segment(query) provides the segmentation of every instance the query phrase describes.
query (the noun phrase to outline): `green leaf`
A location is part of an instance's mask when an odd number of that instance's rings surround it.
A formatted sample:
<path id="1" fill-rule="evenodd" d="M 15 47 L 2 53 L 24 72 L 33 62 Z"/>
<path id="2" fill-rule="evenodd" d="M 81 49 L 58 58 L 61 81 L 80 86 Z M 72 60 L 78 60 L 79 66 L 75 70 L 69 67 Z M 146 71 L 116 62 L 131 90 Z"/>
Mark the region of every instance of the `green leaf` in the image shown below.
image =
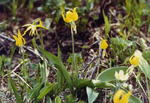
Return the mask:
<path id="1" fill-rule="evenodd" d="M 77 102 L 80 103 L 85 103 L 87 102 L 81 101 Z"/>
<path id="2" fill-rule="evenodd" d="M 111 38 L 111 43 L 112 45 L 118 47 L 116 48 L 120 47 L 118 48 L 123 48 L 123 49 L 128 46 L 132 46 L 133 44 L 133 42 L 128 40 L 123 39 L 118 37 L 114 38 Z"/>
<path id="3" fill-rule="evenodd" d="M 116 70 L 117 72 L 121 70 L 125 71 L 129 68 L 127 67 L 121 66 L 123 67 L 113 67 L 105 70 L 98 75 L 97 80 L 99 80 L 101 82 L 108 82 L 116 80 L 115 75 Z"/>
<path id="4" fill-rule="evenodd" d="M 87 0 L 86 5 L 87 10 L 92 10 L 94 6 L 94 0 Z"/>
<path id="5" fill-rule="evenodd" d="M 47 103 L 53 103 L 50 97 L 48 95 L 46 102 Z"/>
<path id="6" fill-rule="evenodd" d="M 71 54 L 68 59 L 67 62 L 71 64 L 72 63 L 72 65 L 74 64 L 74 65 L 77 72 L 79 67 L 80 69 L 82 62 L 83 64 L 83 61 L 81 53 L 73 53 L 75 54 Z M 75 62 L 75 64 L 73 63 L 73 62 Z M 75 59 L 76 60 L 74 60 L 74 59 Z"/>
<path id="7" fill-rule="evenodd" d="M 50 63 L 54 65 L 60 72 L 65 79 L 69 87 L 72 88 L 72 83 L 71 78 L 67 70 L 62 62 L 59 57 L 56 56 L 42 49 L 40 49 L 40 50 L 44 56 L 48 59 Z"/>
<path id="8" fill-rule="evenodd" d="M 10 78 L 9 77 L 9 82 L 14 93 L 16 98 L 16 103 L 23 103 L 23 101 L 20 95 L 17 91 L 16 85 L 15 85 L 14 81 Z"/>
<path id="9" fill-rule="evenodd" d="M 45 96 L 51 91 L 53 90 L 54 84 L 48 83 L 50 84 L 48 84 L 43 88 L 41 89 L 38 97 L 37 98 L 39 99 L 43 99 L 44 97 Z"/>
<path id="10" fill-rule="evenodd" d="M 70 95 L 65 96 L 65 103 L 75 103 L 76 100 L 77 102 L 77 98 L 75 98 L 72 94 L 68 94 Z"/>
<path id="11" fill-rule="evenodd" d="M 91 80 L 87 79 L 78 79 L 76 83 L 75 81 L 74 84 L 78 89 L 85 87 L 87 87 L 87 86 L 92 88 L 93 86 L 94 88 L 94 85 Z"/>
<path id="12" fill-rule="evenodd" d="M 150 61 L 150 50 L 146 50 L 145 52 L 144 50 L 142 54 L 144 58 L 148 61 Z"/>
<path id="13" fill-rule="evenodd" d="M 107 36 L 110 31 L 110 25 L 108 17 L 107 17 L 104 12 L 103 10 L 103 14 L 105 25 L 105 33 Z"/>
<path id="14" fill-rule="evenodd" d="M 62 103 L 60 97 L 58 95 L 55 99 L 55 103 Z"/>
<path id="15" fill-rule="evenodd" d="M 92 88 L 87 87 L 86 90 L 88 97 L 88 103 L 93 103 L 96 99 L 98 97 L 99 93 L 95 92 Z"/>
<path id="16" fill-rule="evenodd" d="M 116 86 L 111 83 L 106 82 L 102 82 L 98 80 L 92 80 L 93 83 L 95 87 L 100 88 L 116 88 L 114 87 Z"/>
<path id="17" fill-rule="evenodd" d="M 68 63 L 72 63 L 73 61 L 73 55 L 75 57 L 75 61 L 76 65 L 78 65 L 82 63 L 83 61 L 81 53 L 73 53 L 75 54 L 71 54 L 69 57 L 67 61 Z"/>
<path id="18" fill-rule="evenodd" d="M 146 77 L 150 79 L 150 66 L 147 61 L 143 58 L 143 55 L 140 59 L 139 67 L 141 71 L 145 74 Z"/>
<path id="19" fill-rule="evenodd" d="M 42 87 L 43 83 L 39 83 L 35 84 L 34 88 L 30 91 L 29 96 L 28 98 L 30 99 L 34 99 L 32 98 L 36 99 L 39 94 L 40 91 Z"/>
<path id="20" fill-rule="evenodd" d="M 129 101 L 129 103 L 143 103 L 140 99 L 134 96 L 130 96 Z"/>

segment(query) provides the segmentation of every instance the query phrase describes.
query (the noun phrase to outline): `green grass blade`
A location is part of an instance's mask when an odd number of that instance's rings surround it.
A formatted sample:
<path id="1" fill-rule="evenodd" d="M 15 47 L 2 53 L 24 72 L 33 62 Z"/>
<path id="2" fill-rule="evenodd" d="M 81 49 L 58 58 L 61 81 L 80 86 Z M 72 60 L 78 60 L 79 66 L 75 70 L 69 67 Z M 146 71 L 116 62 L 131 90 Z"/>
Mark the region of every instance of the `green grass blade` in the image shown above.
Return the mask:
<path id="1" fill-rule="evenodd" d="M 17 90 L 15 83 L 10 77 L 8 81 L 13 91 L 16 98 L 16 103 L 23 103 L 23 101 L 20 95 Z"/>
<path id="2" fill-rule="evenodd" d="M 45 98 L 43 97 L 45 96 L 51 91 L 53 90 L 54 84 L 50 84 L 50 82 L 48 85 L 43 88 L 40 92 L 39 96 L 36 98 L 41 99 Z"/>
<path id="3" fill-rule="evenodd" d="M 61 73 L 65 79 L 69 87 L 73 86 L 72 85 L 71 77 L 70 76 L 67 70 L 61 60 L 56 56 L 42 49 L 40 49 L 40 50 L 44 56 L 48 59 L 50 63 L 54 65 Z"/>

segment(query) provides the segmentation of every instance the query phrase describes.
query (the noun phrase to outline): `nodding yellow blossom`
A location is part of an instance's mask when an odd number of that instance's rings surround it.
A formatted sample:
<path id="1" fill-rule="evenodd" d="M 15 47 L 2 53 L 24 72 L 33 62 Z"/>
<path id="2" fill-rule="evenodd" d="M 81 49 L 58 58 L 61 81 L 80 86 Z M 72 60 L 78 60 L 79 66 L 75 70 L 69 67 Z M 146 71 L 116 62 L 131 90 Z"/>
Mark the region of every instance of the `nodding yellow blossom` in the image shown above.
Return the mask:
<path id="1" fill-rule="evenodd" d="M 131 56 L 129 60 L 132 65 L 135 66 L 135 67 L 139 65 L 139 59 L 141 59 L 137 56 L 133 56 L 135 55 Z"/>
<path id="2" fill-rule="evenodd" d="M 126 93 L 126 92 L 121 89 L 119 89 L 115 94 L 113 98 L 114 103 L 128 103 L 129 97 L 131 96 L 131 92 Z"/>
<path id="3" fill-rule="evenodd" d="M 118 71 L 120 72 L 115 72 L 115 78 L 118 80 L 124 81 L 128 80 L 129 76 L 127 72 L 126 75 L 123 70 Z"/>
<path id="4" fill-rule="evenodd" d="M 16 37 L 16 35 L 13 35 L 13 39 L 14 38 L 16 42 L 16 46 L 20 47 L 24 45 L 25 45 L 26 42 L 23 36 L 21 34 L 19 29 Z"/>
<path id="5" fill-rule="evenodd" d="M 74 9 L 66 12 L 66 14 L 65 16 L 63 11 L 62 13 L 62 16 L 64 21 L 68 23 L 70 23 L 78 20 L 78 15 L 76 11 L 76 8 L 74 8 Z"/>
<path id="6" fill-rule="evenodd" d="M 30 31 L 29 34 L 31 36 L 38 35 L 37 27 L 38 28 L 48 29 L 45 27 L 44 27 L 42 22 L 41 19 L 38 19 L 36 20 L 31 24 L 27 24 L 23 25 L 23 27 L 27 27 L 27 28 L 24 33 L 24 35 L 29 31 Z"/>
<path id="7" fill-rule="evenodd" d="M 100 48 L 103 49 L 107 49 L 108 45 L 106 41 L 107 40 L 102 39 L 102 41 L 100 43 Z"/>

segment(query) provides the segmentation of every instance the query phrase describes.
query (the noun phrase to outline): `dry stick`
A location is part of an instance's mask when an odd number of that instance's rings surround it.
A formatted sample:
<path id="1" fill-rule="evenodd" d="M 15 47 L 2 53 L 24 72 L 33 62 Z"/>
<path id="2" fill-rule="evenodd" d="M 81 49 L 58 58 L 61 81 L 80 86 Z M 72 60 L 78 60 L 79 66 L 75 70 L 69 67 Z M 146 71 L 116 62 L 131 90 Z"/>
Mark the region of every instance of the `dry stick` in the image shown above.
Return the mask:
<path id="1" fill-rule="evenodd" d="M 139 85 L 143 91 L 146 97 L 148 97 L 141 83 L 138 79 L 138 78 L 134 72 L 133 73 L 133 74 L 135 77 L 139 84 Z"/>
<path id="2" fill-rule="evenodd" d="M 95 69 L 99 67 L 99 63 L 98 61 L 92 71 L 90 79 L 92 79 L 97 69 Z M 98 60 L 99 60 L 99 59 L 98 58 Z"/>
<path id="3" fill-rule="evenodd" d="M 83 71 L 82 76 L 83 74 L 94 61 L 101 57 L 101 55 L 96 56 L 98 57 L 93 58 L 90 62 L 86 64 L 86 66 L 82 67 L 83 69 Z M 90 47 L 100 42 L 99 40 L 95 42 L 88 47 Z"/>
<path id="4" fill-rule="evenodd" d="M 0 34 L 0 37 L 9 41 L 14 42 L 15 42 L 15 40 L 10 38 L 4 35 L 6 34 L 3 32 Z"/>
<path id="5" fill-rule="evenodd" d="M 23 63 L 22 61 L 21 63 L 16 66 L 10 73 L 11 75 L 11 73 L 16 71 Z M 3 76 L 5 77 L 9 75 L 7 74 L 5 75 Z"/>
<path id="6" fill-rule="evenodd" d="M 12 73 L 22 80 L 31 90 L 32 88 L 21 76 L 14 72 L 12 72 Z"/>
<path id="7" fill-rule="evenodd" d="M 83 72 L 85 72 L 90 65 L 91 64 L 96 60 L 101 57 L 99 56 L 98 56 L 94 58 L 84 67 L 83 66 L 84 70 Z"/>
<path id="8" fill-rule="evenodd" d="M 99 56 L 98 56 L 94 58 L 88 63 L 87 63 L 85 67 L 81 67 L 83 68 L 83 73 L 82 71 L 81 77 L 83 77 L 83 78 L 87 76 L 85 75 L 84 77 L 84 73 L 93 62 L 99 58 Z"/>
<path id="9" fill-rule="evenodd" d="M 100 64 L 100 59 L 102 56 L 103 51 L 99 46 L 99 57 L 95 67 L 92 72 L 90 80 L 91 79 L 92 79 L 94 75 L 95 71 L 96 73 L 96 68 L 99 68 Z"/>

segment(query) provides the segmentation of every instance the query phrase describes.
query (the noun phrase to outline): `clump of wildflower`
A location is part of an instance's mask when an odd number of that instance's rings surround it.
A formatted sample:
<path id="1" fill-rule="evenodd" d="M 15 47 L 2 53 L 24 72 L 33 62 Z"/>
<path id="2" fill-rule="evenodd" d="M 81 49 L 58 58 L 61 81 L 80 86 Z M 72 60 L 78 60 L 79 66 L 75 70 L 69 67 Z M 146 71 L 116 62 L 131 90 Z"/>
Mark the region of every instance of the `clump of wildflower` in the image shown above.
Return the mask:
<path id="1" fill-rule="evenodd" d="M 116 70 L 115 74 L 115 78 L 118 80 L 124 81 L 128 80 L 129 76 L 127 72 L 126 75 L 123 70 L 120 70 L 118 73 Z"/>
<path id="2" fill-rule="evenodd" d="M 48 28 L 44 27 L 42 22 L 41 19 L 39 19 L 35 20 L 32 24 L 27 24 L 23 25 L 23 27 L 27 27 L 27 28 L 24 33 L 24 35 L 29 31 L 30 31 L 29 34 L 31 36 L 38 35 L 38 33 L 37 29 L 40 28 L 46 29 Z"/>
<path id="3" fill-rule="evenodd" d="M 131 97 L 131 92 L 126 93 L 124 90 L 120 89 L 115 93 L 115 94 L 113 98 L 114 103 L 128 103 L 129 99 L 130 95 Z"/>
<path id="4" fill-rule="evenodd" d="M 103 49 L 107 49 L 108 45 L 107 41 L 104 39 L 102 39 L 100 43 L 100 48 Z"/>
<path id="5" fill-rule="evenodd" d="M 26 44 L 26 42 L 19 29 L 16 37 L 16 35 L 13 35 L 13 39 L 14 38 L 16 42 L 16 46 L 20 47 Z"/>

